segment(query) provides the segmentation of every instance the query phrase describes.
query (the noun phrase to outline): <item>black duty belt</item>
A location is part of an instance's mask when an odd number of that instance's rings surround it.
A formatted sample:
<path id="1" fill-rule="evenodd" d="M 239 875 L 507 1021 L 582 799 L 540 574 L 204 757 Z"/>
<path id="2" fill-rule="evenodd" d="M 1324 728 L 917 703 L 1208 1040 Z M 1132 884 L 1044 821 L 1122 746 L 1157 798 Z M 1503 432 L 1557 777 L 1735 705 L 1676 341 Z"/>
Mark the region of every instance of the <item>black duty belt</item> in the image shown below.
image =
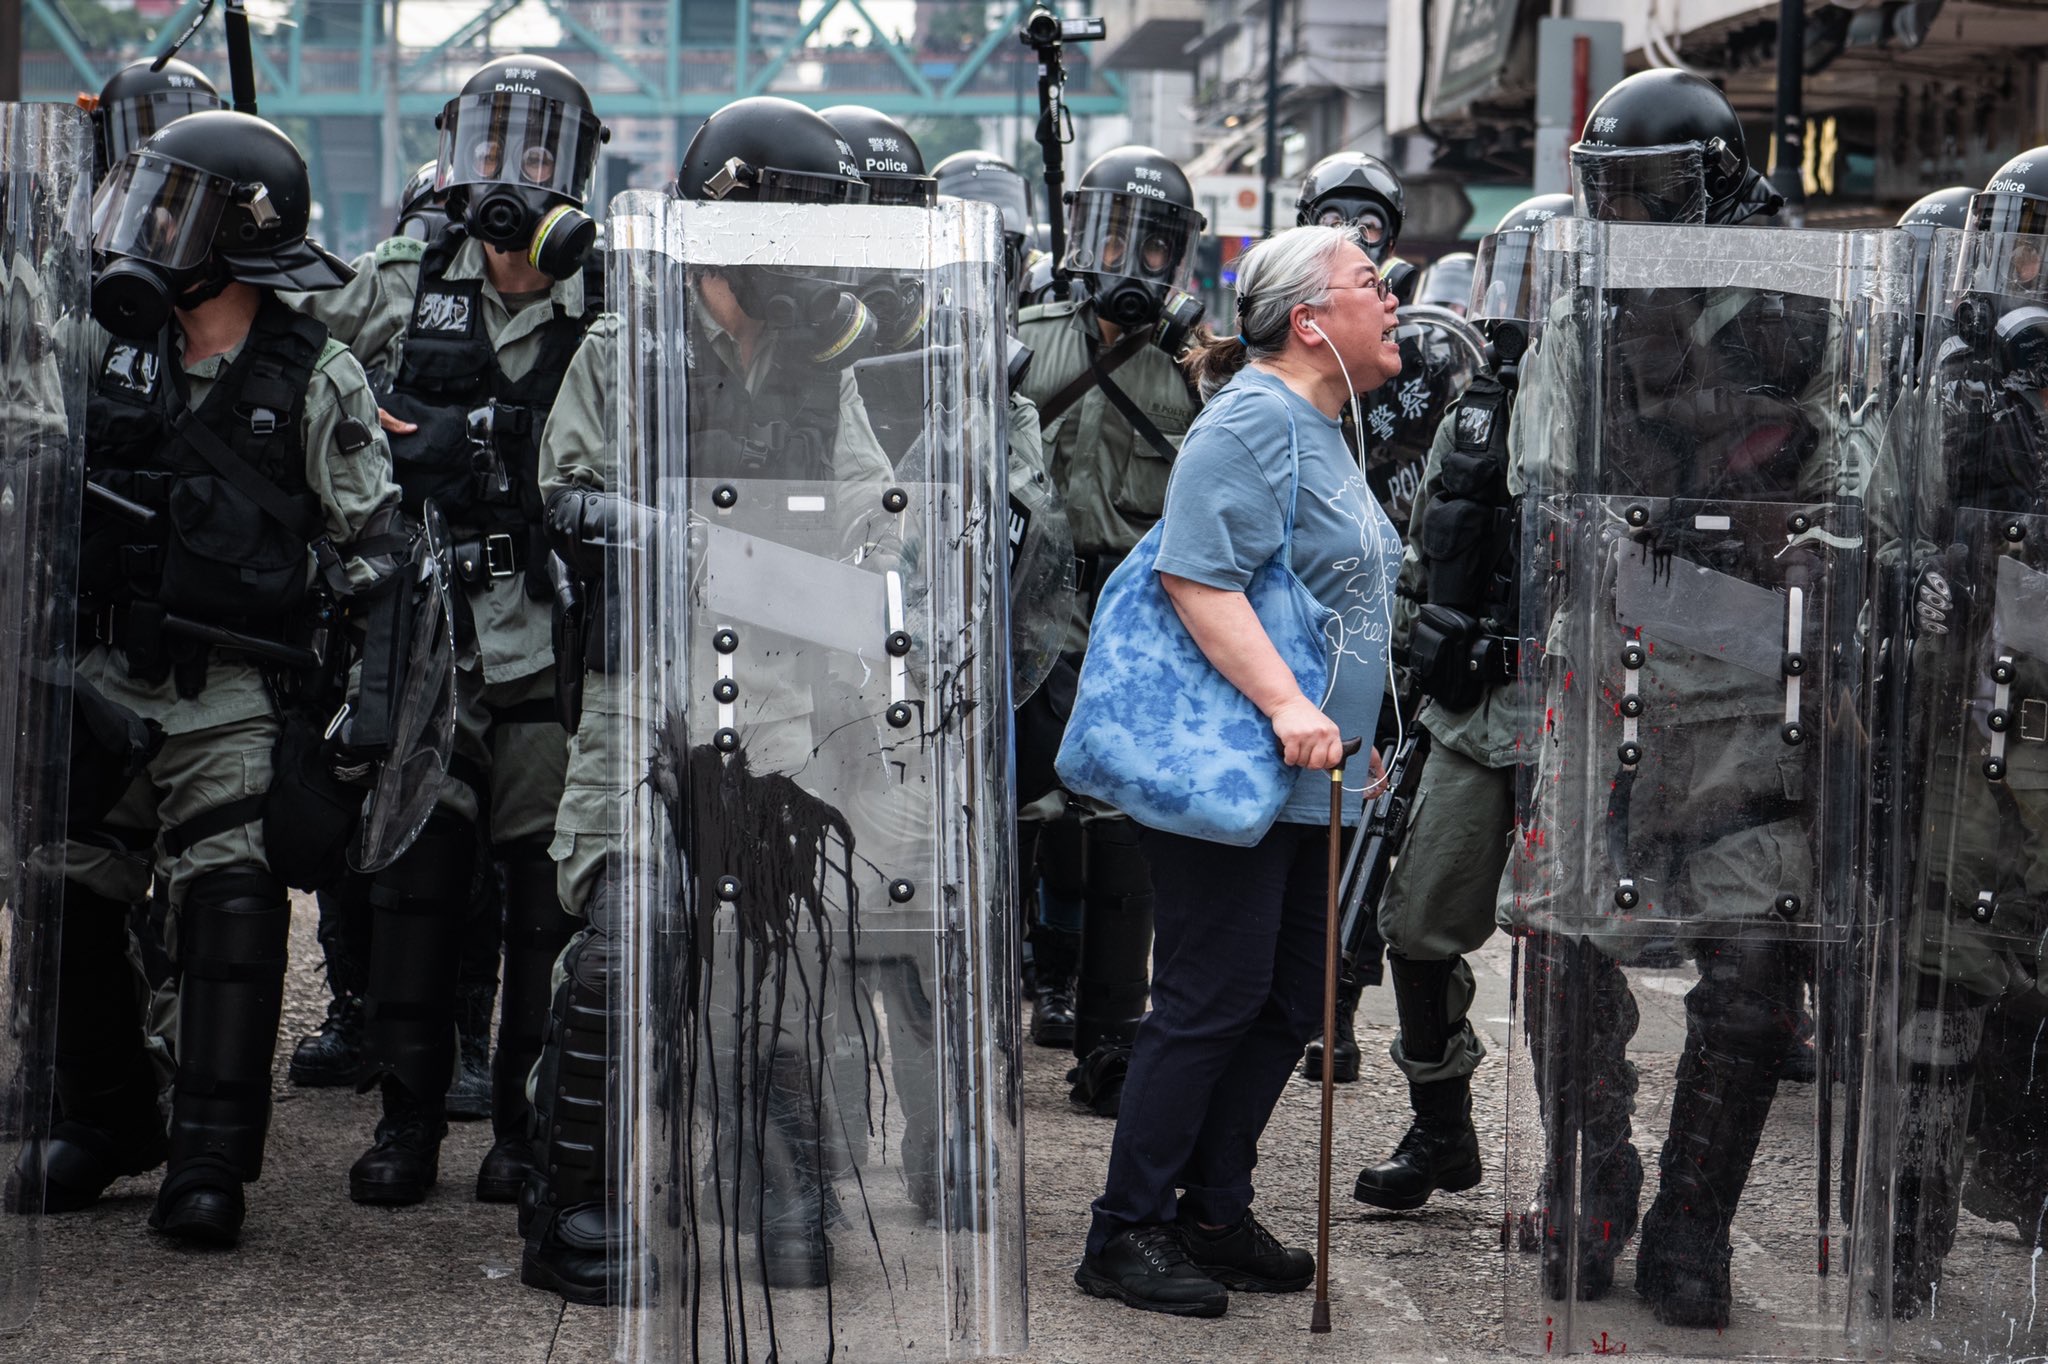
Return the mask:
<path id="1" fill-rule="evenodd" d="M 527 534 L 522 526 L 518 531 L 491 532 L 456 540 L 452 547 L 452 559 L 457 576 L 464 584 L 473 586 L 490 580 L 511 578 L 527 566 Z"/>

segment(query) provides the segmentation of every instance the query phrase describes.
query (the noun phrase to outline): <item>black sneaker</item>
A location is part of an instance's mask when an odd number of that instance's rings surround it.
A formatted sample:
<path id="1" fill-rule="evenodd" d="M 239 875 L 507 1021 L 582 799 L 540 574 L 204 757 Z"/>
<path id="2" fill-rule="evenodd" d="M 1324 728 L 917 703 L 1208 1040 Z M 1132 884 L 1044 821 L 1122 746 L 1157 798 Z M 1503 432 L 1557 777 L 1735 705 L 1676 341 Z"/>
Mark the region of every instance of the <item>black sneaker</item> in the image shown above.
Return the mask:
<path id="1" fill-rule="evenodd" d="M 1308 1287 L 1314 1279 L 1315 1261 L 1312 1252 L 1283 1246 L 1248 1210 L 1234 1227 L 1210 1232 L 1183 1213 L 1178 1222 L 1193 1266 L 1230 1289 L 1249 1292 L 1296 1292 Z"/>
<path id="2" fill-rule="evenodd" d="M 1229 1294 L 1224 1286 L 1192 1264 L 1179 1228 L 1165 1224 L 1146 1224 L 1127 1229 L 1111 1238 L 1099 1253 L 1085 1256 L 1075 1273 L 1075 1283 L 1091 1296 L 1118 1300 L 1131 1307 L 1171 1315 L 1210 1318 L 1225 1315 Z"/>

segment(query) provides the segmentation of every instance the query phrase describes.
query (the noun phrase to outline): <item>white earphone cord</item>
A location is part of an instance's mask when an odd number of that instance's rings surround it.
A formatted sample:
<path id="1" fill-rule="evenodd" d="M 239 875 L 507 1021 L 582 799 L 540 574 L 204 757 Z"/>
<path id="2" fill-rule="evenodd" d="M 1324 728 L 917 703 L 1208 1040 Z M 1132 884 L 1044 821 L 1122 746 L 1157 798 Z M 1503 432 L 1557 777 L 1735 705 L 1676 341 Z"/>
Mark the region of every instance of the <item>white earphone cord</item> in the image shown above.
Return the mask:
<path id="1" fill-rule="evenodd" d="M 1358 394 L 1350 378 L 1347 365 L 1337 347 L 1332 343 L 1316 321 L 1311 319 L 1309 324 L 1329 346 L 1340 367 L 1345 382 L 1355 429 L 1362 443 L 1365 431 L 1358 404 Z M 1389 645 L 1386 661 L 1387 688 L 1394 701 L 1393 707 L 1396 729 L 1393 753 L 1398 753 L 1405 744 L 1405 724 L 1399 701 L 1397 681 Z M 1331 690 L 1333 694 L 1344 654 L 1340 636 L 1331 675 Z M 1366 785 L 1356 787 L 1344 786 L 1346 793 L 1366 794 L 1378 783 L 1370 780 Z"/>

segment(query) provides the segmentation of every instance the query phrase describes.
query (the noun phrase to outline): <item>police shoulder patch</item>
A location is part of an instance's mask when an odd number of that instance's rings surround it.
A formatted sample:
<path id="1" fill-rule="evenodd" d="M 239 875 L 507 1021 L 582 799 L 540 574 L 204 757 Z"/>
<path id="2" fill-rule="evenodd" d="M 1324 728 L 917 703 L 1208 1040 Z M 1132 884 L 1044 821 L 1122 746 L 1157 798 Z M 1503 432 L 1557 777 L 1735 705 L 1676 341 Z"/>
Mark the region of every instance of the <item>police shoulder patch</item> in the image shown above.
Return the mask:
<path id="1" fill-rule="evenodd" d="M 330 337 L 324 343 L 320 352 L 315 361 L 315 370 L 325 370 L 338 358 L 349 353 L 349 349 L 344 343 Z"/>
<path id="2" fill-rule="evenodd" d="M 375 264 L 381 266 L 390 263 L 417 263 L 422 259 L 426 246 L 425 242 L 416 238 L 400 236 L 388 238 L 378 244 L 374 254 Z"/>
<path id="3" fill-rule="evenodd" d="M 156 393 L 160 372 L 160 361 L 157 352 L 127 341 L 116 341 L 108 348 L 103 361 L 101 376 L 103 384 L 125 389 L 139 396 L 150 397 Z"/>

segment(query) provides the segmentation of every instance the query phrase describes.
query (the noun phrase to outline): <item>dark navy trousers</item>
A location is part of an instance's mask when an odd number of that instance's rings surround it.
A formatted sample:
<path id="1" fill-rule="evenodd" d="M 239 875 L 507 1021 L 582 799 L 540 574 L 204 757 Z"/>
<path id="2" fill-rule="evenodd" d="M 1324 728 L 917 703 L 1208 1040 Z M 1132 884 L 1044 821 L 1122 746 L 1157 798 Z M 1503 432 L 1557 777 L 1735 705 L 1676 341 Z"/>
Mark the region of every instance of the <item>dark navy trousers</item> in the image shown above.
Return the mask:
<path id="1" fill-rule="evenodd" d="M 1095 1203 L 1086 1250 L 1096 1254 L 1111 1237 L 1133 1225 L 1173 1221 L 1179 1209 L 1208 1226 L 1234 1225 L 1252 1203 L 1258 1141 L 1305 1047 L 1321 1026 L 1329 839 L 1327 827 L 1281 823 L 1256 846 L 1243 849 L 1146 829 L 1141 836 L 1155 891 L 1155 941 L 1151 1009 L 1137 1029 L 1103 1193 Z"/>

